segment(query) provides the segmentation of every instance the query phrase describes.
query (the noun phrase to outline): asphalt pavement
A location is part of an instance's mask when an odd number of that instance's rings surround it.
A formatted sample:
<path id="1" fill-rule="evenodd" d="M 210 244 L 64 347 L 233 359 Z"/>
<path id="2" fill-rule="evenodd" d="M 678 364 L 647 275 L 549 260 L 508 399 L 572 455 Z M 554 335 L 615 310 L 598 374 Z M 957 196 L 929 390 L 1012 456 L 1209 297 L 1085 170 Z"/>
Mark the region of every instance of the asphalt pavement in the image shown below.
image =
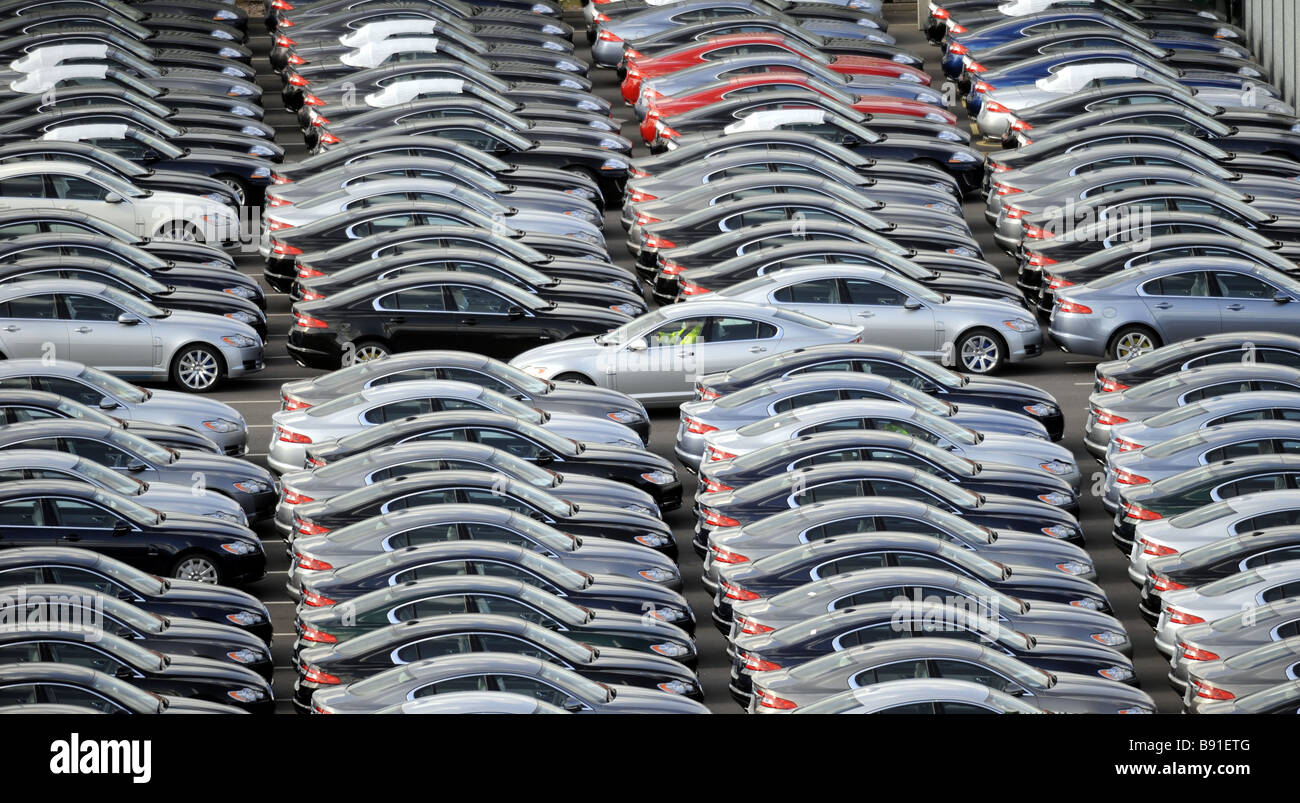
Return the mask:
<path id="1" fill-rule="evenodd" d="M 1177 712 L 1181 704 L 1164 679 L 1169 663 L 1154 647 L 1152 631 L 1137 615 L 1138 592 L 1125 575 L 1127 559 L 1110 544 L 1110 519 L 1085 480 L 1082 521 L 1089 551 L 1096 563 L 1102 585 L 1135 644 L 1134 660 L 1143 688 L 1153 696 L 1163 712 Z M 287 354 L 285 343 L 291 318 L 289 296 L 268 291 L 270 336 L 266 351 L 267 369 L 256 377 L 230 383 L 214 395 L 238 409 L 249 423 L 250 459 L 265 466 L 267 444 L 272 433 L 271 415 L 279 409 L 279 387 L 283 382 L 315 376 L 322 372 L 298 366 Z M 700 675 L 706 691 L 706 704 L 716 713 L 740 713 L 726 691 L 730 663 L 724 653 L 725 641 L 708 620 L 712 600 L 699 581 L 700 561 L 689 545 L 694 522 L 689 503 L 696 489 L 692 475 L 683 471 L 687 504 L 667 516 L 681 547 L 681 566 L 686 582 L 686 595 L 700 623 L 697 635 L 700 657 Z M 1073 451 L 1087 479 L 1100 468 L 1082 447 L 1082 432 L 1095 362 L 1050 349 L 1043 357 L 1008 368 L 1001 376 L 1036 384 L 1056 396 L 1066 414 L 1065 445 Z M 279 712 L 290 713 L 294 674 L 291 664 L 294 607 L 284 589 L 287 560 L 280 539 L 268 521 L 257 529 L 267 545 L 269 575 L 247 589 L 268 604 L 274 621 L 273 653 L 277 666 L 274 682 Z M 266 121 L 276 127 L 276 141 L 286 148 L 286 162 L 306 155 L 295 119 L 279 107 L 280 82 L 266 60 L 270 40 L 255 23 L 251 41 L 267 108 Z M 901 44 L 923 55 L 938 87 L 944 80 L 937 68 L 938 54 L 916 29 L 909 4 L 890 15 L 891 31 Z M 964 212 L 988 259 L 1014 281 L 1012 262 L 993 244 L 992 234 L 982 215 L 982 202 L 966 202 Z M 596 68 L 592 75 L 598 93 L 615 101 L 616 115 L 624 121 L 623 134 L 639 143 L 633 114 L 618 96 L 614 71 Z M 671 459 L 677 421 L 676 409 L 654 410 L 650 449 Z M 606 213 L 606 230 L 615 262 L 631 267 L 633 261 L 623 247 L 617 209 Z M 254 247 L 239 257 L 239 270 L 260 278 L 263 265 Z M 579 55 L 587 52 L 580 17 L 572 21 L 579 30 Z M 643 145 L 633 155 L 646 155 Z"/>

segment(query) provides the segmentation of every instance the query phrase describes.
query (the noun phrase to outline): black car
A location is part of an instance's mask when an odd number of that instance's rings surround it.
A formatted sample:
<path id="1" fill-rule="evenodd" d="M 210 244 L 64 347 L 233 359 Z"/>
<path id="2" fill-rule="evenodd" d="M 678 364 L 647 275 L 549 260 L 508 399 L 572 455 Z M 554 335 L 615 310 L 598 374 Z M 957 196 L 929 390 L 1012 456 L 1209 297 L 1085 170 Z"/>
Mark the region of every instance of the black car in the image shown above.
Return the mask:
<path id="1" fill-rule="evenodd" d="M 544 490 L 495 472 L 475 471 L 429 471 L 390 479 L 354 490 L 322 502 L 312 502 L 296 506 L 293 515 L 293 537 L 318 535 L 386 513 L 432 504 L 463 503 L 501 507 L 542 522 L 573 536 L 612 539 L 633 543 L 651 542 L 655 549 L 675 558 L 677 547 L 670 530 L 660 519 L 643 512 L 589 503 L 577 505 Z"/>
<path id="2" fill-rule="evenodd" d="M 68 705 L 88 707 L 99 713 L 118 714 L 227 714 L 248 712 L 235 706 L 178 696 L 155 694 L 125 679 L 76 664 L 37 661 L 0 665 L 0 707 L 63 706 Z"/>
<path id="3" fill-rule="evenodd" d="M 44 11 L 35 10 L 23 14 L 0 17 L 0 37 L 8 37 L 23 33 L 79 31 L 87 27 L 101 27 L 147 43 L 150 47 L 192 50 L 220 55 L 224 52 L 233 52 L 232 58 L 242 60 L 247 50 L 238 42 L 239 31 L 233 28 L 208 30 L 220 30 L 232 38 L 224 38 L 193 30 L 172 30 L 165 28 L 150 28 L 120 13 L 122 7 L 119 3 L 111 10 L 97 3 L 70 4 Z"/>
<path id="4" fill-rule="evenodd" d="M 272 656 L 266 645 L 257 635 L 233 625 L 180 616 L 162 616 L 148 611 L 110 592 L 64 584 L 32 583 L 19 585 L 0 586 L 0 596 L 11 601 L 15 611 L 29 622 L 64 623 L 94 622 L 94 627 L 118 638 L 130 641 L 146 649 L 231 663 L 253 671 L 269 682 L 273 674 Z"/>
<path id="5" fill-rule="evenodd" d="M 1164 609 L 1161 596 L 1164 592 L 1197 586 L 1267 564 L 1300 559 L 1300 529 L 1293 527 L 1275 527 L 1227 538 L 1173 555 L 1155 558 L 1147 562 L 1147 576 L 1142 587 L 1138 609 L 1144 620 L 1154 627 Z"/>
<path id="6" fill-rule="evenodd" d="M 1033 385 L 999 378 L 975 377 L 957 373 L 907 352 L 884 345 L 862 344 L 836 344 L 796 349 L 760 359 L 732 371 L 702 375 L 696 382 L 696 399 L 711 400 L 754 384 L 810 371 L 857 371 L 879 375 L 898 381 L 953 404 L 968 404 L 1026 413 L 1040 421 L 1055 442 L 1063 437 L 1064 421 L 1060 406 L 1050 394 Z"/>
<path id="7" fill-rule="evenodd" d="M 89 406 L 78 400 L 52 392 L 21 387 L 5 387 L 0 390 L 0 427 L 47 419 L 79 419 L 114 428 L 126 430 L 163 447 L 216 454 L 222 454 L 221 446 L 199 432 L 180 426 L 157 424 L 145 421 L 121 421 L 94 407 Z"/>
<path id="8" fill-rule="evenodd" d="M 790 668 L 827 654 L 887 639 L 936 635 L 980 643 L 1003 652 L 1040 669 L 1102 677 L 1137 686 L 1137 680 L 1131 660 L 1109 647 L 1086 641 L 1029 636 L 963 608 L 907 601 L 902 603 L 878 602 L 843 609 L 768 633 L 748 635 L 736 640 L 729 688 L 734 699 L 747 705 L 753 673 Z"/>
<path id="9" fill-rule="evenodd" d="M 865 496 L 900 496 L 919 500 L 944 510 L 969 516 L 978 515 L 986 526 L 1025 530 L 1082 545 L 1083 535 L 1077 520 L 1066 511 L 1038 499 L 1023 499 L 1000 494 L 981 494 L 937 477 L 929 472 L 887 461 L 845 461 L 827 465 L 815 466 L 764 479 L 732 491 L 707 494 L 697 501 L 697 532 L 700 543 L 705 543 L 709 532 L 716 528 L 740 526 L 767 516 L 807 504 L 841 498 Z"/>
<path id="10" fill-rule="evenodd" d="M 182 652 L 174 653 L 144 646 L 106 631 L 54 623 L 0 629 L 0 664 L 18 663 L 23 664 L 59 663 L 84 667 L 116 677 L 130 679 L 132 685 L 155 694 L 231 705 L 252 713 L 271 713 L 276 702 L 269 682 L 252 670 L 229 662 Z"/>
<path id="11" fill-rule="evenodd" d="M 694 669 L 697 659 L 692 637 L 681 628 L 651 617 L 579 605 L 521 580 L 498 576 L 472 575 L 408 581 L 393 587 L 379 589 L 352 599 L 346 605 L 318 608 L 300 607 L 293 623 L 298 636 L 294 651 L 322 644 L 342 643 L 374 630 L 413 619 L 462 614 L 492 614 L 512 616 L 564 634 L 577 641 L 599 648 L 609 647 L 664 655 Z"/>
<path id="12" fill-rule="evenodd" d="M 340 644 L 316 646 L 302 650 L 298 658 L 298 676 L 294 685 L 294 705 L 304 711 L 310 708 L 312 694 L 322 686 L 348 683 L 371 676 L 391 667 L 440 656 L 482 652 L 504 652 L 537 657 L 575 671 L 596 682 L 664 689 L 673 686 L 692 699 L 703 700 L 703 689 L 697 676 L 682 664 L 662 656 L 613 647 L 595 647 L 522 619 L 494 614 L 455 614 L 411 619 L 366 633 Z"/>
<path id="13" fill-rule="evenodd" d="M 6 482 L 0 489 L 0 549 L 76 544 L 158 575 L 211 583 L 242 584 L 259 580 L 266 572 L 266 557 L 259 538 L 248 528 L 216 518 L 161 513 L 113 492 L 82 483 L 52 480 Z"/>
<path id="14" fill-rule="evenodd" d="M 254 635 L 266 646 L 272 641 L 272 624 L 269 611 L 265 605 L 250 594 L 233 588 L 179 579 L 164 579 L 87 548 L 56 547 L 0 549 L 0 584 L 9 585 L 54 584 L 91 590 L 129 603 L 150 614 L 168 619 L 172 617 L 233 626 Z"/>
<path id="15" fill-rule="evenodd" d="M 266 317 L 254 302 L 242 297 L 208 288 L 178 286 L 160 283 L 144 272 L 102 260 L 86 259 L 71 265 L 65 259 L 56 258 L 26 259 L 0 264 L 0 284 L 25 280 L 66 279 L 90 281 L 112 287 L 165 309 L 197 311 L 231 318 L 251 326 L 265 342 L 268 336 Z M 169 274 L 168 279 L 178 278 L 173 274 Z"/>
<path id="16" fill-rule="evenodd" d="M 652 494 L 662 511 L 672 510 L 681 505 L 682 486 L 675 470 L 668 460 L 643 449 L 575 441 L 514 417 L 482 411 L 450 411 L 416 416 L 405 420 L 376 425 L 326 444 L 308 446 L 306 462 L 309 467 L 318 467 L 386 445 L 422 440 L 446 440 L 476 442 L 494 447 L 560 473 L 606 478 L 631 484 Z"/>
<path id="17" fill-rule="evenodd" d="M 487 541 L 459 541 L 404 549 L 378 555 L 340 569 L 317 572 L 299 590 L 300 603 L 306 610 L 345 604 L 373 591 L 401 586 L 410 581 L 420 581 L 453 576 L 488 576 L 514 579 L 556 595 L 580 606 L 648 616 L 694 632 L 695 620 L 689 605 L 681 594 L 660 584 L 608 575 L 593 575 L 573 570 L 556 561 L 516 545 Z"/>
<path id="18" fill-rule="evenodd" d="M 1122 487 L 1111 536 L 1122 549 L 1131 548 L 1138 522 L 1172 517 L 1226 499 L 1251 493 L 1300 488 L 1300 455 L 1270 454 L 1228 459 L 1191 469 L 1153 482 Z"/>
<path id="19" fill-rule="evenodd" d="M 1166 345 L 1131 359 L 1102 362 L 1095 369 L 1093 393 L 1117 392 L 1183 370 L 1211 365 L 1242 362 L 1256 362 L 1300 368 L 1300 337 L 1283 333 L 1264 331 L 1248 331 L 1201 336 Z"/>
<path id="20" fill-rule="evenodd" d="M 287 346 L 291 357 L 304 366 L 332 369 L 341 367 L 352 353 L 364 359 L 430 347 L 467 348 L 506 359 L 540 343 L 604 333 L 632 319 L 628 314 L 608 308 L 549 301 L 488 276 L 460 271 L 419 271 L 387 279 L 373 281 L 322 300 L 299 302 L 292 307 L 293 321 Z"/>
<path id="21" fill-rule="evenodd" d="M 195 482 L 195 475 L 202 476 L 205 489 L 228 496 L 239 504 L 251 522 L 271 516 L 277 499 L 276 481 L 265 468 L 229 455 L 168 448 L 142 435 L 152 431 L 135 423 L 128 427 L 87 419 L 46 417 L 0 427 L 0 449 L 50 448 L 71 453 L 145 481 L 189 485 Z M 59 385 L 40 377 L 42 388 L 58 390 Z"/>

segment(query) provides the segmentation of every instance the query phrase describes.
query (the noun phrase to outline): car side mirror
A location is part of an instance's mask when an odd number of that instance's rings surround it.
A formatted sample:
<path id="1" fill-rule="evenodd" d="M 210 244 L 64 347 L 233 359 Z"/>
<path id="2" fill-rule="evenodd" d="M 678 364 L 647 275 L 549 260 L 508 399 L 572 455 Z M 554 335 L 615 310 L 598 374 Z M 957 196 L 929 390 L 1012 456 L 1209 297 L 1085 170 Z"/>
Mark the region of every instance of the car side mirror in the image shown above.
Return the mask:
<path id="1" fill-rule="evenodd" d="M 111 204 L 115 204 L 122 203 L 124 199 L 121 195 L 115 192 L 110 192 L 103 198 L 104 202 Z"/>
<path id="2" fill-rule="evenodd" d="M 132 459 L 127 462 L 125 467 L 128 472 L 136 473 L 144 471 L 147 467 L 147 464 L 138 459 Z"/>
<path id="3" fill-rule="evenodd" d="M 646 339 L 641 337 L 638 337 L 628 342 L 627 347 L 627 351 L 645 351 L 648 347 L 648 343 Z"/>
<path id="4" fill-rule="evenodd" d="M 120 404 L 114 400 L 108 397 L 103 397 L 99 403 L 99 408 L 103 410 L 111 410 L 119 408 Z"/>
<path id="5" fill-rule="evenodd" d="M 1273 299 L 1275 303 L 1283 304 L 1293 301 L 1293 298 L 1289 295 L 1283 292 L 1279 292 L 1274 295 Z"/>
<path id="6" fill-rule="evenodd" d="M 566 711 L 572 713 L 582 711 L 585 707 L 581 701 L 575 698 L 571 697 L 564 700 L 561 707 Z"/>
<path id="7" fill-rule="evenodd" d="M 137 315 L 127 312 L 123 312 L 118 316 L 117 321 L 119 324 L 127 326 L 133 326 L 138 324 L 142 321 Z"/>
<path id="8" fill-rule="evenodd" d="M 516 306 L 512 306 L 507 310 L 508 317 L 512 320 L 517 320 L 523 318 L 525 314 L 524 310 L 520 307 Z"/>
<path id="9" fill-rule="evenodd" d="M 908 298 L 903 305 L 904 309 L 910 311 L 915 311 L 920 309 L 922 305 L 919 301 L 913 298 Z"/>
<path id="10" fill-rule="evenodd" d="M 125 521 L 118 519 L 115 523 L 113 529 L 113 535 L 116 537 L 120 537 L 126 535 L 130 530 L 129 526 L 127 525 Z"/>
<path id="11" fill-rule="evenodd" d="M 546 465 L 554 462 L 554 456 L 548 452 L 540 452 L 535 459 L 535 463 L 539 465 Z"/>

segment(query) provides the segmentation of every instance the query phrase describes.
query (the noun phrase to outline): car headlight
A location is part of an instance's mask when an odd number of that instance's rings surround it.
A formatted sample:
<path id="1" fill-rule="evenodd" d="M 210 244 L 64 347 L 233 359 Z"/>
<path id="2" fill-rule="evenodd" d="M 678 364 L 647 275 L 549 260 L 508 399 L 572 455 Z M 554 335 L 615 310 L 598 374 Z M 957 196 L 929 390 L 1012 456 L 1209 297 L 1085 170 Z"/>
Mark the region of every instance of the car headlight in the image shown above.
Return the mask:
<path id="1" fill-rule="evenodd" d="M 250 175 L 253 178 L 269 178 L 271 173 L 271 168 L 263 166 L 254 169 Z"/>
<path id="2" fill-rule="evenodd" d="M 225 618 L 233 624 L 246 627 L 258 624 L 264 621 L 264 617 L 259 614 L 245 611 L 233 614 L 228 614 Z"/>
<path id="3" fill-rule="evenodd" d="M 666 642 L 662 643 L 650 645 L 650 649 L 659 654 L 667 657 L 674 658 L 681 657 L 689 654 L 690 650 L 682 644 L 671 642 Z"/>
<path id="4" fill-rule="evenodd" d="M 229 41 L 234 39 L 233 35 L 226 31 L 218 29 L 213 30 L 209 32 L 211 37 Z"/>
<path id="5" fill-rule="evenodd" d="M 215 193 L 205 193 L 200 195 L 200 197 L 211 202 L 226 204 L 226 197 Z"/>
<path id="6" fill-rule="evenodd" d="M 617 410 L 606 414 L 607 417 L 616 422 L 626 424 L 643 420 L 641 415 L 636 412 L 628 410 Z"/>
<path id="7" fill-rule="evenodd" d="M 642 473 L 641 478 L 653 484 L 668 484 L 677 480 L 675 472 L 667 470 L 656 470 L 648 472 Z"/>
<path id="8" fill-rule="evenodd" d="M 629 282 L 618 280 L 614 280 L 609 283 L 609 285 L 618 289 L 631 291 L 635 292 L 635 286 Z M 1297 175 L 1294 180 L 1300 181 L 1300 175 Z"/>
<path id="9" fill-rule="evenodd" d="M 1031 415 L 1038 417 L 1044 417 L 1055 414 L 1057 410 L 1056 406 L 1048 403 L 1037 403 L 1030 405 L 1025 405 L 1022 409 Z"/>
<path id="10" fill-rule="evenodd" d="M 261 480 L 251 479 L 234 482 L 233 487 L 238 490 L 245 493 L 262 493 L 271 490 L 271 485 Z"/>
<path id="11" fill-rule="evenodd" d="M 692 684 L 678 680 L 673 680 L 656 684 L 657 688 L 666 692 L 681 695 L 686 695 L 691 693 L 695 688 Z"/>
<path id="12" fill-rule="evenodd" d="M 264 693 L 254 689 L 246 688 L 242 688 L 237 690 L 227 691 L 228 696 L 237 701 L 247 703 L 255 702 L 264 698 Z"/>
<path id="13" fill-rule="evenodd" d="M 235 348 L 250 348 L 260 344 L 254 338 L 243 335 L 229 335 L 222 337 L 223 342 Z"/>
<path id="14" fill-rule="evenodd" d="M 1056 506 L 1064 506 L 1074 502 L 1073 494 L 1057 491 L 1041 494 L 1037 498 L 1045 503 Z"/>
<path id="15" fill-rule="evenodd" d="M 600 140 L 599 147 L 606 149 L 613 149 L 618 150 L 623 147 L 623 143 L 609 138 Z"/>
<path id="16" fill-rule="evenodd" d="M 634 541 L 647 547 L 656 548 L 667 546 L 672 541 L 669 537 L 656 533 L 635 536 Z M 628 509 L 640 511 L 644 509 L 639 506 L 628 505 Z"/>
<path id="17" fill-rule="evenodd" d="M 1018 319 L 1007 320 L 1003 321 L 1003 325 L 1014 331 L 1022 333 L 1033 331 L 1038 328 L 1037 323 L 1024 319 L 1016 318 Z"/>
<path id="18" fill-rule="evenodd" d="M 558 69 L 563 71 L 576 72 L 581 71 L 581 65 L 570 61 L 561 60 L 556 62 L 554 66 Z"/>
<path id="19" fill-rule="evenodd" d="M 585 232 L 570 232 L 565 236 L 595 245 L 599 245 L 602 241 L 598 236 Z"/>
<path id="20" fill-rule="evenodd" d="M 257 661 L 262 658 L 262 653 L 251 649 L 246 648 L 235 651 L 228 652 L 227 657 L 236 662 L 242 664 L 249 664 Z"/>
<path id="21" fill-rule="evenodd" d="M 610 309 L 620 312 L 629 316 L 634 317 L 640 314 L 640 310 L 636 305 L 625 303 L 615 305 L 611 305 Z"/>
<path id="22" fill-rule="evenodd" d="M 245 298 L 253 298 L 257 293 L 251 288 L 244 286 L 236 286 L 234 287 L 223 288 L 223 292 Z M 224 264 L 223 262 L 216 261 L 209 263 L 215 266 Z"/>
<path id="23" fill-rule="evenodd" d="M 949 141 L 959 142 L 964 139 L 956 132 L 948 130 L 943 130 L 938 133 L 938 138 Z"/>
<path id="24" fill-rule="evenodd" d="M 1118 666 L 1112 666 L 1098 671 L 1100 675 L 1109 679 L 1122 682 L 1133 677 L 1134 672 L 1126 667 Z"/>
<path id="25" fill-rule="evenodd" d="M 638 575 L 647 580 L 657 583 L 664 583 L 669 582 L 680 576 L 677 573 L 666 569 L 656 567 L 639 571 Z"/>
<path id="26" fill-rule="evenodd" d="M 567 88 L 580 90 L 584 88 L 582 83 L 569 79 L 562 79 L 558 85 Z"/>
<path id="27" fill-rule="evenodd" d="M 647 612 L 648 615 L 657 620 L 668 622 L 674 622 L 686 620 L 688 616 L 684 610 L 674 607 L 659 607 Z"/>
<path id="28" fill-rule="evenodd" d="M 605 170 L 626 170 L 630 164 L 624 160 L 611 158 L 612 159 L 606 159 L 601 165 L 600 169 Z"/>
<path id="29" fill-rule="evenodd" d="M 601 111 L 602 109 L 601 105 L 594 101 L 588 100 L 578 101 L 577 108 L 587 111 Z"/>
<path id="30" fill-rule="evenodd" d="M 653 516 L 657 517 L 661 516 L 657 508 L 636 504 L 629 504 L 624 506 L 624 509 L 631 511 Z M 644 543 L 650 545 L 647 541 L 639 541 L 641 537 L 650 538 L 647 536 L 642 536 L 637 539 L 640 543 Z"/>
<path id="31" fill-rule="evenodd" d="M 248 87 L 237 85 L 233 85 L 227 90 L 227 95 L 233 97 L 242 97 L 254 95 L 254 90 Z"/>
<path id="32" fill-rule="evenodd" d="M 1091 610 L 1098 611 L 1102 610 L 1104 606 L 1101 601 L 1090 598 L 1080 598 L 1082 599 L 1072 600 L 1069 604 L 1070 606 Z"/>
<path id="33" fill-rule="evenodd" d="M 1091 564 L 1072 560 L 1056 564 L 1057 568 L 1065 573 L 1077 576 L 1088 574 L 1095 570 Z"/>
<path id="34" fill-rule="evenodd" d="M 1041 532 L 1050 537 L 1061 539 L 1069 538 L 1077 532 L 1074 528 L 1064 525 L 1054 525 L 1041 528 Z"/>
<path id="35" fill-rule="evenodd" d="M 534 377 L 543 378 L 549 373 L 549 369 L 544 366 L 524 366 L 521 370 Z"/>
<path id="36" fill-rule="evenodd" d="M 1110 631 L 1104 631 L 1090 634 L 1090 638 L 1099 643 L 1104 645 L 1113 647 L 1127 643 L 1129 639 L 1126 634 Z"/>
<path id="37" fill-rule="evenodd" d="M 645 445 L 640 442 L 624 439 L 618 439 L 613 442 L 613 445 L 622 446 L 632 448 L 643 449 Z"/>
<path id="38" fill-rule="evenodd" d="M 556 51 L 560 51 L 564 49 L 560 43 L 549 41 L 544 41 L 542 45 L 543 49 Z"/>
<path id="39" fill-rule="evenodd" d="M 1154 714 L 1154 711 L 1140 706 L 1135 706 L 1118 709 L 1115 713 L 1119 714 Z"/>
<path id="40" fill-rule="evenodd" d="M 226 419 L 219 418 L 201 422 L 205 427 L 215 432 L 222 433 L 228 433 L 237 431 L 241 429 L 240 423 Z"/>
<path id="41" fill-rule="evenodd" d="M 912 59 L 909 55 L 900 53 L 894 55 L 891 59 L 892 61 L 900 63 L 911 63 Z"/>
<path id="42" fill-rule="evenodd" d="M 220 70 L 221 74 L 223 74 L 233 78 L 242 78 L 246 75 L 245 71 L 235 67 L 231 66 L 229 67 L 225 67 Z"/>
<path id="43" fill-rule="evenodd" d="M 544 25 L 541 30 L 543 34 L 558 36 L 565 34 L 564 28 L 554 25 Z"/>
<path id="44" fill-rule="evenodd" d="M 530 9 L 532 13 L 541 14 L 549 14 L 554 13 L 555 10 L 551 7 L 547 5 L 538 3 L 531 6 Z"/>
<path id="45" fill-rule="evenodd" d="M 241 133 L 252 136 L 263 136 L 263 130 L 257 126 L 241 126 Z"/>
<path id="46" fill-rule="evenodd" d="M 231 318 L 247 324 L 252 325 L 257 322 L 258 318 L 253 314 L 243 311 L 235 311 L 237 312 L 226 313 L 225 317 Z"/>
<path id="47" fill-rule="evenodd" d="M 595 200 L 595 194 L 591 191 L 585 188 L 579 187 L 574 187 L 563 190 L 566 194 L 569 194 L 589 200 Z"/>
<path id="48" fill-rule="evenodd" d="M 231 48 L 223 47 L 218 50 L 219 56 L 226 58 L 238 58 L 242 55 L 241 51 Z"/>
<path id="49" fill-rule="evenodd" d="M 258 547 L 246 542 L 229 542 L 220 545 L 223 550 L 235 555 L 245 555 L 254 554 L 259 551 Z"/>
<path id="50" fill-rule="evenodd" d="M 274 155 L 274 150 L 264 145 L 255 145 L 249 149 L 248 154 L 257 156 L 268 157 Z"/>
<path id="51" fill-rule="evenodd" d="M 972 163 L 981 161 L 980 157 L 968 152 L 962 151 L 952 153 L 948 160 L 951 163 Z"/>
<path id="52" fill-rule="evenodd" d="M 1039 467 L 1051 474 L 1061 476 L 1071 473 L 1075 467 L 1071 464 L 1067 462 L 1058 460 L 1052 460 L 1052 461 L 1041 463 Z"/>

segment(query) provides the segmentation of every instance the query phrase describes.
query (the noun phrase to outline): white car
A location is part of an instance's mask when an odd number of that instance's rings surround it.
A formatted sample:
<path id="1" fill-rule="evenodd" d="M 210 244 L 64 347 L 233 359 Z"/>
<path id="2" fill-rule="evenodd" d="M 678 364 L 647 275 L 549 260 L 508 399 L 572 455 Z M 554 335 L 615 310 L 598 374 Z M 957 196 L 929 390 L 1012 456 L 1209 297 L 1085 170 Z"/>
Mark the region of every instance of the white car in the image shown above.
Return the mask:
<path id="1" fill-rule="evenodd" d="M 240 226 L 237 214 L 224 204 L 197 196 L 171 192 L 143 190 L 118 177 L 84 163 L 53 161 L 23 161 L 0 166 L 0 204 L 9 209 L 43 209 L 56 208 L 80 212 L 108 221 L 137 234 L 142 239 L 175 239 L 223 244 L 239 241 Z"/>
<path id="2" fill-rule="evenodd" d="M 477 409 L 509 415 L 544 427 L 562 436 L 588 441 L 641 448 L 643 443 L 639 435 L 629 427 L 605 418 L 560 412 L 545 412 L 493 390 L 472 383 L 446 380 L 411 380 L 376 386 L 300 410 L 278 412 L 273 415 L 273 428 L 268 449 L 268 466 L 282 474 L 304 468 L 306 448 L 310 445 L 335 440 L 368 427 L 424 414 L 453 410 Z"/>
<path id="3" fill-rule="evenodd" d="M 1161 596 L 1162 610 L 1156 627 L 1155 642 L 1157 649 L 1169 657 L 1179 641 L 1178 633 L 1185 627 L 1206 622 L 1212 622 L 1235 613 L 1262 605 L 1300 596 L 1300 559 L 1271 564 L 1267 564 L 1191 588 L 1165 592 Z"/>

